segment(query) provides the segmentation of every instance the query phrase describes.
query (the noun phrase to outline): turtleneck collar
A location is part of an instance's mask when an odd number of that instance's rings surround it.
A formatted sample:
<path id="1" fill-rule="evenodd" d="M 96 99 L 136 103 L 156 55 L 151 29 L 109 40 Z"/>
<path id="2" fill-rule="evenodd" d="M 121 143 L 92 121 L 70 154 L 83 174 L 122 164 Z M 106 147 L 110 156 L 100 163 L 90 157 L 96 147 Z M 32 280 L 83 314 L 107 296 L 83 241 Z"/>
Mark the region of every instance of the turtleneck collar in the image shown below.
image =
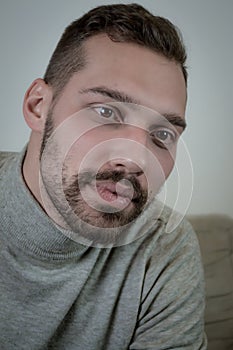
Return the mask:
<path id="1" fill-rule="evenodd" d="M 27 253 L 50 259 L 59 260 L 69 259 L 73 257 L 77 257 L 82 255 L 90 248 L 82 245 L 72 240 L 59 229 L 43 210 L 39 204 L 35 199 L 26 185 L 22 175 L 22 165 L 26 150 L 20 153 L 13 153 L 8 155 L 1 170 L 0 187 L 0 208 L 2 214 L 0 218 L 1 225 L 1 229 L 8 243 L 10 242 L 18 247 L 27 251 Z"/>

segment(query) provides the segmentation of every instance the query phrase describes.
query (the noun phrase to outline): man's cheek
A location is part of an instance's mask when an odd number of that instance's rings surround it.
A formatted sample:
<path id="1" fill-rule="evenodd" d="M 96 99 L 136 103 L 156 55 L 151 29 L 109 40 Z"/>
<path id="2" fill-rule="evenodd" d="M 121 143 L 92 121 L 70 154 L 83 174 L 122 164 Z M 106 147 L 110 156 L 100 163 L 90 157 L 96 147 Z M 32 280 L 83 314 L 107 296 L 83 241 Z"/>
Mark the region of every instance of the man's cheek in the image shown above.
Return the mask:
<path id="1" fill-rule="evenodd" d="M 169 156 L 164 159 L 163 158 L 160 162 L 162 170 L 163 168 L 164 178 L 166 180 L 168 178 L 174 167 L 175 161 Z"/>
<path id="2" fill-rule="evenodd" d="M 163 172 L 164 178 L 166 180 L 170 174 L 173 169 L 175 164 L 176 150 L 174 149 L 169 150 L 163 149 L 159 149 L 154 153 L 154 157 L 155 157 L 157 162 L 160 166 Z"/>
<path id="3" fill-rule="evenodd" d="M 95 145 L 96 144 L 92 141 L 94 140 L 86 139 L 80 139 L 73 144 L 67 153 L 64 159 L 63 168 L 63 176 L 64 178 L 64 174 L 67 179 L 71 179 L 72 176 L 77 175 L 78 175 L 81 170 L 81 165 L 84 161 L 86 156 L 92 149 Z M 91 163 L 89 166 L 90 170 L 91 168 Z"/>

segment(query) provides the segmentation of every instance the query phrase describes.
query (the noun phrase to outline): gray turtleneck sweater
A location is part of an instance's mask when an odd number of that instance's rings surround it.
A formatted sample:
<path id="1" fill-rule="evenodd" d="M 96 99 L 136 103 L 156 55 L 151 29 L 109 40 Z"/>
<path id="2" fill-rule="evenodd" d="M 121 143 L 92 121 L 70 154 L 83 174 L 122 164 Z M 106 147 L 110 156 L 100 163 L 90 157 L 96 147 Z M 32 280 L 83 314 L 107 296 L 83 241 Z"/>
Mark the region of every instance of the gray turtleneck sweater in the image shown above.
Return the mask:
<path id="1" fill-rule="evenodd" d="M 141 349 L 166 350 L 171 349 L 200 350 L 206 349 L 206 341 L 203 330 L 203 313 L 204 305 L 203 274 L 197 240 L 192 228 L 185 220 L 171 233 L 165 233 L 168 212 L 164 211 L 159 219 L 153 222 L 154 229 L 149 231 L 136 240 L 120 247 L 110 248 L 100 248 L 88 247 L 71 240 L 58 229 L 37 203 L 26 186 L 21 175 L 22 154 L 0 153 L 0 350 L 43 350 L 47 349 L 72 350 L 112 350 Z"/>

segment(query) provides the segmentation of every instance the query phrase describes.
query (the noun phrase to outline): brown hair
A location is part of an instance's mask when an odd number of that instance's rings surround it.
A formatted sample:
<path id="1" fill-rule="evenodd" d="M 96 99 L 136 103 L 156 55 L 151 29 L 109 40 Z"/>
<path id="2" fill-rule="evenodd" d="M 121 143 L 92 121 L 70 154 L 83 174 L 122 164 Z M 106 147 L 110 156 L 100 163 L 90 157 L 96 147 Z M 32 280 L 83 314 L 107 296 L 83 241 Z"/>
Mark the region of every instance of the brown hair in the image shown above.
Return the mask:
<path id="1" fill-rule="evenodd" d="M 170 60 L 173 60 L 181 66 L 186 84 L 187 82 L 187 71 L 185 66 L 186 56 L 186 51 L 179 30 L 167 19 L 152 14 L 140 5 L 136 4 L 115 4 L 96 7 L 80 18 L 71 23 L 65 30 L 51 58 L 43 79 L 54 88 L 55 95 L 59 93 L 69 80 L 73 74 L 81 69 L 85 67 L 85 51 L 82 43 L 89 37 L 99 34 L 106 33 L 112 41 L 134 43 L 150 49 L 164 56 Z"/>

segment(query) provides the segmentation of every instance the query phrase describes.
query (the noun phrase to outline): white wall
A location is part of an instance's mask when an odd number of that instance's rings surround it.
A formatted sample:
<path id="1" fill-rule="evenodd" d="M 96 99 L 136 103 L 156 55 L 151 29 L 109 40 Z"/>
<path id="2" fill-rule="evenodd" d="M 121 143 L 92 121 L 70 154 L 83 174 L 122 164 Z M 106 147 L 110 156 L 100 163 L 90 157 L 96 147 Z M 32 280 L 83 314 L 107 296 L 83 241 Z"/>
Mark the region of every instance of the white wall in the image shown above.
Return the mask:
<path id="1" fill-rule="evenodd" d="M 233 59 L 233 0 L 198 0 L 194 1 L 180 0 L 141 0 L 137 1 L 157 14 L 167 17 L 172 21 L 177 24 L 183 33 L 189 56 L 188 64 L 189 68 L 189 97 L 187 113 L 188 129 L 185 136 L 185 140 L 191 156 L 194 169 L 194 190 L 192 199 L 189 209 L 189 213 L 207 213 L 216 212 L 228 214 L 233 216 L 233 162 L 232 158 L 233 146 L 233 110 L 232 106 L 233 98 L 233 75 L 232 71 Z M 83 2 L 75 0 L 19 0 L 1 0 L 0 7 L 0 63 L 1 91 L 0 98 L 1 112 L 0 121 L 0 150 L 20 150 L 28 140 L 29 131 L 23 119 L 22 110 L 22 102 L 25 91 L 32 81 L 43 74 L 51 54 L 64 28 L 72 21 L 94 6 L 102 4 L 107 4 L 118 1 L 93 1 Z M 188 176 L 183 181 L 188 183 Z M 129 3 L 134 1 L 124 1 Z"/>

